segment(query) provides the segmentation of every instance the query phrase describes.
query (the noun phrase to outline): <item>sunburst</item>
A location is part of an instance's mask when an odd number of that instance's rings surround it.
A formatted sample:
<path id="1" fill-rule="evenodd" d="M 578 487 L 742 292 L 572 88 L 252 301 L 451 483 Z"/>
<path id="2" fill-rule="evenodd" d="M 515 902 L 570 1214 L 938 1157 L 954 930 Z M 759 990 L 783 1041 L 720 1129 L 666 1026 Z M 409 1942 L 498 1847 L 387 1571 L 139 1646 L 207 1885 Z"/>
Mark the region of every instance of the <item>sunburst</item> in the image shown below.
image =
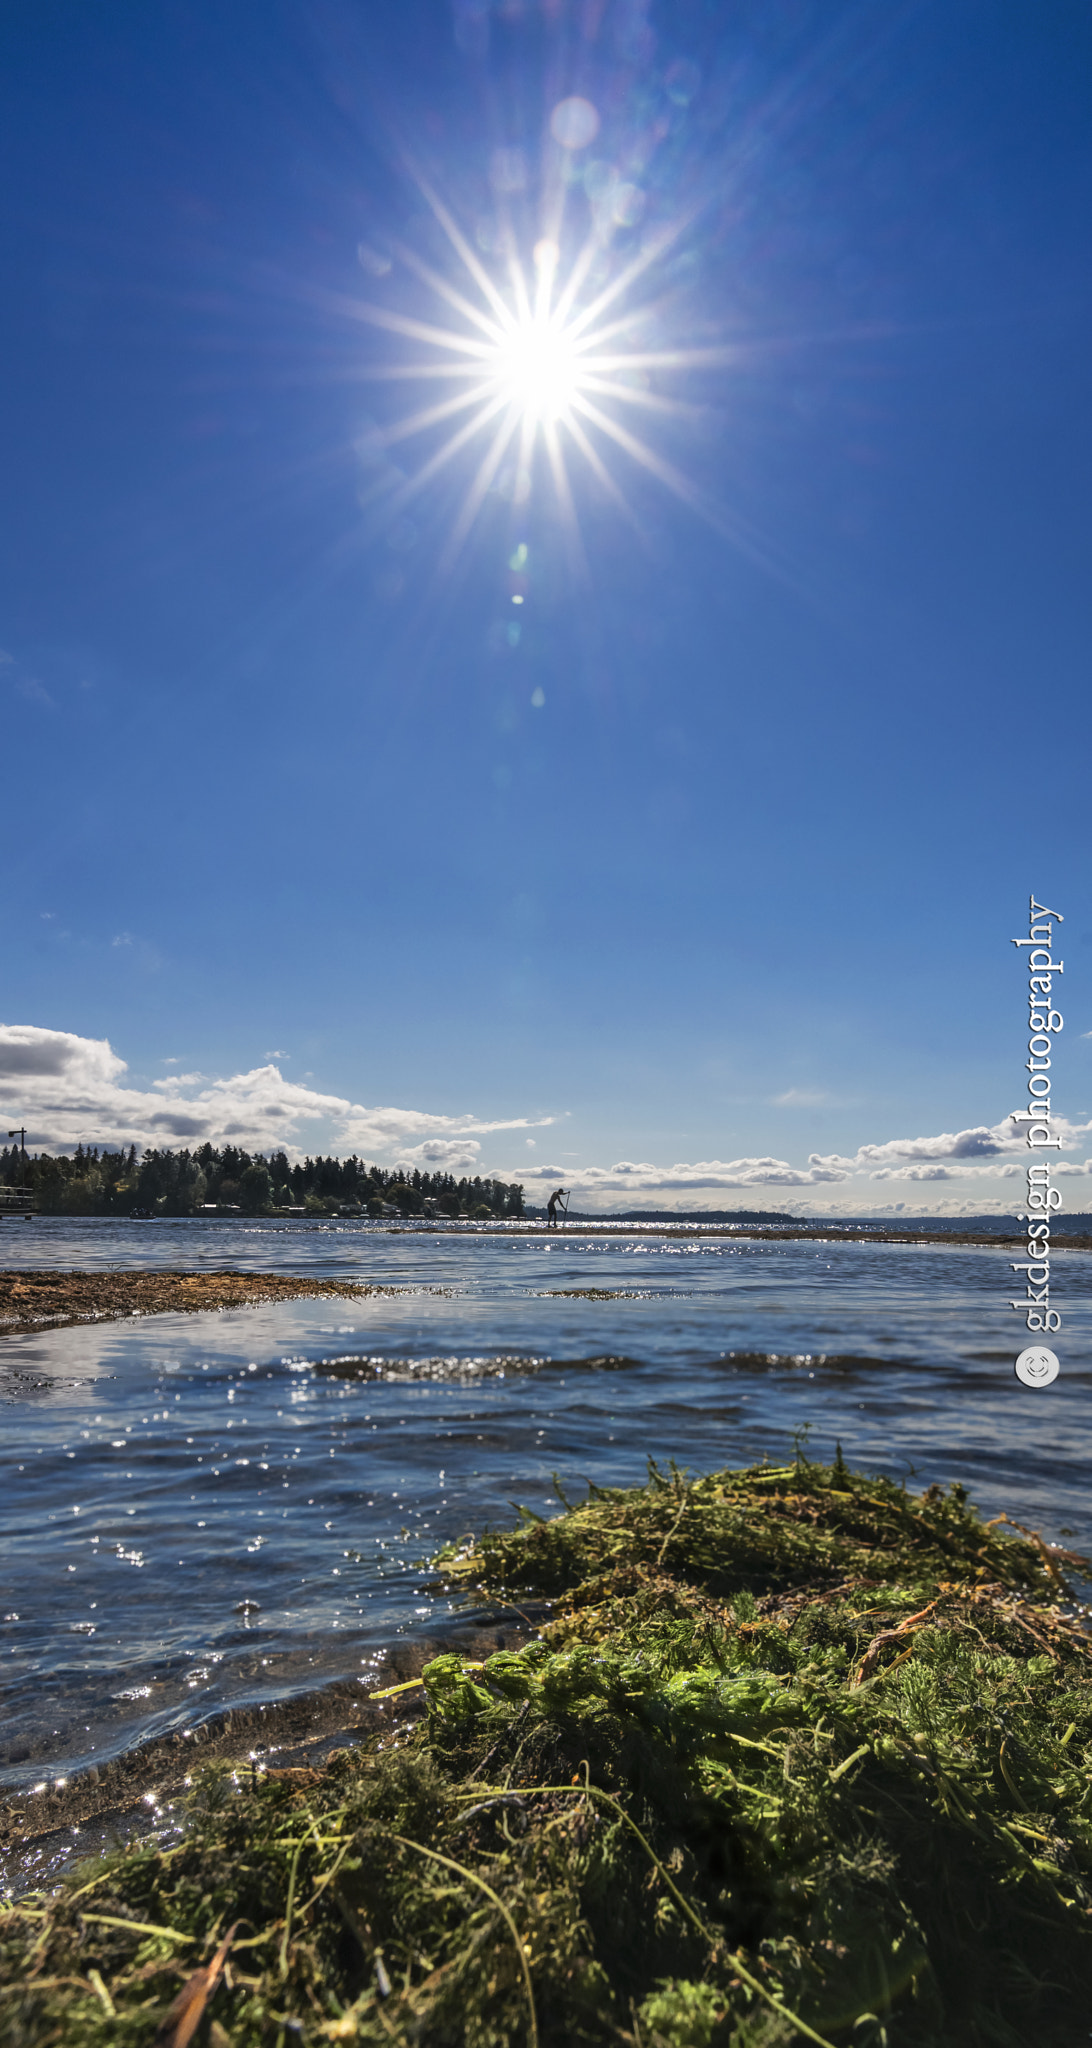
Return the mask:
<path id="1" fill-rule="evenodd" d="M 590 473 L 621 514 L 635 520 L 625 474 L 627 463 L 642 469 L 693 510 L 727 531 L 725 516 L 636 423 L 694 420 L 707 410 L 656 386 L 671 378 L 728 364 L 739 352 L 724 346 L 678 348 L 648 345 L 649 331 L 660 323 L 664 293 L 655 291 L 657 272 L 689 221 L 684 216 L 650 237 L 603 282 L 606 248 L 602 232 L 589 234 L 566 271 L 558 229 L 537 239 L 528 262 L 511 239 L 499 277 L 494 277 L 429 182 L 417 175 L 415 181 L 447 240 L 452 275 L 434 267 L 409 248 L 394 244 L 396 257 L 436 297 L 444 322 L 423 320 L 370 300 L 353 301 L 355 317 L 407 343 L 397 359 L 368 366 L 361 374 L 380 381 L 431 382 L 440 389 L 432 401 L 377 430 L 371 445 L 384 451 L 444 431 L 409 477 L 387 469 L 362 502 L 392 511 L 406 507 L 464 453 L 475 463 L 441 558 L 441 567 L 453 565 L 504 465 L 515 457 L 516 494 L 525 497 L 548 477 L 573 562 L 584 560 L 574 481 L 581 470 Z"/>

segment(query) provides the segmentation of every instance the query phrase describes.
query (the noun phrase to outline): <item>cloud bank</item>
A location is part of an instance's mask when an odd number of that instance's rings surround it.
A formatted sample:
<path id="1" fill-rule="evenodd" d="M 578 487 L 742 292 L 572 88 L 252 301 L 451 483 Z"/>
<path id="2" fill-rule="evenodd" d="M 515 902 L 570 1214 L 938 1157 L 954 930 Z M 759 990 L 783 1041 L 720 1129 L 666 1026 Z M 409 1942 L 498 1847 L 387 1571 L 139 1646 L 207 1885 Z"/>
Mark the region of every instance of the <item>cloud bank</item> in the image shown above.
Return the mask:
<path id="1" fill-rule="evenodd" d="M 802 1168 L 769 1156 L 743 1158 L 729 1162 L 713 1161 L 677 1164 L 666 1168 L 648 1163 L 621 1161 L 610 1167 L 564 1168 L 555 1165 L 523 1166 L 520 1177 L 526 1182 L 561 1180 L 579 1190 L 615 1193 L 683 1191 L 761 1187 L 804 1187 L 847 1180 L 849 1173 L 817 1164 Z"/>
<path id="2" fill-rule="evenodd" d="M 554 1118 L 452 1116 L 396 1107 L 371 1107 L 285 1079 L 272 1054 L 262 1066 L 225 1078 L 173 1073 L 143 1089 L 126 1084 L 127 1066 L 108 1042 L 32 1025 L 0 1025 L 0 1126 L 26 1125 L 29 1149 L 72 1149 L 76 1145 L 170 1147 L 234 1143 L 252 1152 L 328 1150 L 459 1174 L 477 1168 L 485 1137 L 547 1127 Z M 724 1192 L 835 1189 L 866 1198 L 867 1184 L 1011 1181 L 1021 1177 L 1028 1150 L 1022 1133 L 1006 1118 L 993 1126 L 865 1144 L 852 1155 L 811 1153 L 804 1166 L 770 1155 L 660 1165 L 623 1159 L 610 1166 L 539 1163 L 525 1158 L 498 1171 L 525 1184 L 532 1198 L 560 1182 L 593 1208 L 655 1195 L 665 1207 L 684 1205 L 683 1198 Z M 1066 1150 L 1077 1149 L 1092 1136 L 1092 1124 L 1053 1120 Z M 1054 1176 L 1092 1176 L 1092 1158 L 1067 1160 L 1052 1156 Z"/>
<path id="3" fill-rule="evenodd" d="M 526 1181 L 571 1179 L 573 1187 L 606 1192 L 799 1187 L 841 1184 L 852 1180 L 924 1182 L 969 1179 L 1023 1177 L 1028 1154 L 1025 1134 L 1006 1118 L 993 1127 L 979 1126 L 952 1133 L 862 1145 L 854 1156 L 810 1154 L 804 1167 L 773 1156 L 747 1156 L 728 1162 L 714 1160 L 664 1166 L 622 1160 L 609 1167 L 566 1168 L 521 1162 L 518 1176 Z M 1055 1114 L 1050 1121 L 1064 1148 L 1073 1148 L 1092 1138 L 1092 1119 L 1077 1123 Z M 1052 1154 L 1053 1177 L 1092 1174 L 1092 1158 L 1068 1162 Z"/>
<path id="4" fill-rule="evenodd" d="M 609 1168 L 524 1164 L 518 1174 L 525 1184 L 560 1183 L 592 1202 L 599 1196 L 658 1194 L 668 1198 L 687 1192 L 800 1189 L 820 1186 L 886 1182 L 933 1183 L 990 1178 L 1007 1180 L 1022 1177 L 1027 1154 L 1025 1136 L 1007 1119 L 991 1127 L 978 1126 L 955 1132 L 862 1145 L 854 1155 L 811 1153 L 804 1168 L 771 1156 L 677 1164 L 667 1167 L 621 1160 Z M 1074 1124 L 1061 1117 L 1051 1119 L 1066 1148 L 1077 1145 L 1092 1133 L 1092 1123 Z M 1080 1163 L 1053 1158 L 1053 1174 L 1081 1178 L 1092 1173 L 1092 1158 Z"/>
<path id="5" fill-rule="evenodd" d="M 0 1025 L 0 1118 L 5 1126 L 25 1123 L 29 1149 L 70 1149 L 79 1143 L 102 1146 L 192 1146 L 230 1142 L 250 1151 L 298 1150 L 305 1144 L 376 1157 L 396 1153 L 399 1161 L 439 1170 L 464 1171 L 476 1163 L 483 1135 L 538 1126 L 553 1119 L 456 1117 L 394 1107 L 369 1107 L 286 1080 L 274 1061 L 226 1079 L 174 1074 L 143 1091 L 124 1083 L 127 1067 L 108 1042 L 32 1025 Z"/>
<path id="6" fill-rule="evenodd" d="M 854 1156 L 809 1154 L 809 1164 L 852 1173 L 867 1172 L 870 1181 L 900 1180 L 929 1181 L 976 1177 L 987 1171 L 1009 1179 L 1021 1171 L 1015 1164 L 995 1165 L 999 1159 L 1027 1159 L 1027 1147 L 1025 1134 L 1008 1117 L 992 1127 L 976 1126 L 957 1132 L 863 1145 Z M 1065 1148 L 1078 1143 L 1092 1131 L 1092 1123 L 1077 1124 L 1053 1115 L 1051 1121 Z M 1084 1172 L 1086 1168 L 1063 1164 L 1061 1172 Z"/>

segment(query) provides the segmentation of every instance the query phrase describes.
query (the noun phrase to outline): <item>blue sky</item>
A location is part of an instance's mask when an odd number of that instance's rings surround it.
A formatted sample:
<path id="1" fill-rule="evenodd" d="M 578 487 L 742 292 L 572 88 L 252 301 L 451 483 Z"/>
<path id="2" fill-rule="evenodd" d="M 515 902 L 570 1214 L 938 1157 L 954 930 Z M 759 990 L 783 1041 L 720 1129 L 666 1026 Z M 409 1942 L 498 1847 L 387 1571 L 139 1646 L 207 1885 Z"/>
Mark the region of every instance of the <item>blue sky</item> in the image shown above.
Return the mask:
<path id="1" fill-rule="evenodd" d="M 1087 902 L 1092 292 L 1088 268 L 1092 19 L 1079 4 L 644 6 L 637 0 L 432 4 L 38 4 L 0 22 L 2 557 L 0 607 L 5 745 L 2 1100 L 42 1143 L 224 1132 L 535 1177 L 554 1171 L 594 1202 L 841 1209 L 1012 1207 L 1011 1188 L 934 1146 L 931 1178 L 816 1180 L 807 1159 L 997 1126 L 1022 1099 L 1025 1017 L 1017 954 L 1030 889 L 1063 913 L 1066 971 L 1054 1098 L 1074 1126 L 1067 1161 L 1083 1167 L 1092 1097 L 1092 911 Z M 555 236 L 558 288 L 587 248 L 576 313 L 637 268 L 610 308 L 620 351 L 656 357 L 590 401 L 645 445 L 638 458 L 580 413 L 609 487 L 559 421 L 583 564 L 552 477 L 541 419 L 523 471 L 517 429 L 457 550 L 453 543 L 495 420 L 414 493 L 414 480 L 464 416 L 396 439 L 397 423 L 456 388 L 375 373 L 467 359 L 398 329 L 405 321 L 482 335 L 421 279 L 420 264 L 486 308 L 438 209 L 504 298 L 507 245 L 534 279 L 533 249 Z M 594 110 L 583 130 L 553 116 L 573 99 Z"/>

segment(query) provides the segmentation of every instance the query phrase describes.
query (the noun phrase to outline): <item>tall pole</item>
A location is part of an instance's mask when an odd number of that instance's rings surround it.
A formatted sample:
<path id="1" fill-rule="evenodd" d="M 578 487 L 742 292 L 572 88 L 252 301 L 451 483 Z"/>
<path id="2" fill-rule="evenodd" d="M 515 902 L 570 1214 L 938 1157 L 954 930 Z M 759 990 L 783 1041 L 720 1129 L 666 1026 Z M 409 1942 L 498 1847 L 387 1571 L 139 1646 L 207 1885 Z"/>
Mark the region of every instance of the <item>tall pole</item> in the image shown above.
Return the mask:
<path id="1" fill-rule="evenodd" d="M 20 1147 L 22 1166 L 22 1186 L 26 1186 L 26 1159 L 25 1136 L 25 1126 L 7 1131 L 9 1138 L 19 1135 L 21 1141 Z"/>

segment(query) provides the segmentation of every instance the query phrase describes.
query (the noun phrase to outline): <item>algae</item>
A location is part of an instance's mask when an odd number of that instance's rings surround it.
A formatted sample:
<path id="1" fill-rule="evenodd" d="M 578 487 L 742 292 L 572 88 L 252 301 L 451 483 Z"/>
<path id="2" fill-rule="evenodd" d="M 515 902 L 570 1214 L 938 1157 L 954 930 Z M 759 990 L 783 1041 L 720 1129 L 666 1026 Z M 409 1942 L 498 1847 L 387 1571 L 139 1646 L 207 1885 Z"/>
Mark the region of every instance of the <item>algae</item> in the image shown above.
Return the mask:
<path id="1" fill-rule="evenodd" d="M 1007 1522 L 983 1523 L 959 1487 L 914 1494 L 890 1481 L 808 1461 L 801 1450 L 793 1464 L 689 1477 L 652 1466 L 646 1488 L 598 1491 L 548 1523 L 524 1511 L 516 1528 L 450 1546 L 434 1563 L 441 1585 L 496 1600 L 548 1595 L 554 1606 L 539 1638 L 479 1662 L 443 1655 L 387 1700 L 385 1726 L 314 1773 L 210 1767 L 194 1784 L 184 1839 L 169 1848 L 137 1843 L 0 1913 L 0 2044 L 135 2043 L 181 2041 L 167 2012 L 201 2012 L 192 2039 L 212 2045 L 421 2042 L 427 2048 L 618 2043 L 633 2048 L 783 2048 L 802 2041 L 884 2048 L 1064 2048 L 1087 2040 L 1092 1953 L 1092 1649 L 1067 1580 L 1089 1566 Z"/>

